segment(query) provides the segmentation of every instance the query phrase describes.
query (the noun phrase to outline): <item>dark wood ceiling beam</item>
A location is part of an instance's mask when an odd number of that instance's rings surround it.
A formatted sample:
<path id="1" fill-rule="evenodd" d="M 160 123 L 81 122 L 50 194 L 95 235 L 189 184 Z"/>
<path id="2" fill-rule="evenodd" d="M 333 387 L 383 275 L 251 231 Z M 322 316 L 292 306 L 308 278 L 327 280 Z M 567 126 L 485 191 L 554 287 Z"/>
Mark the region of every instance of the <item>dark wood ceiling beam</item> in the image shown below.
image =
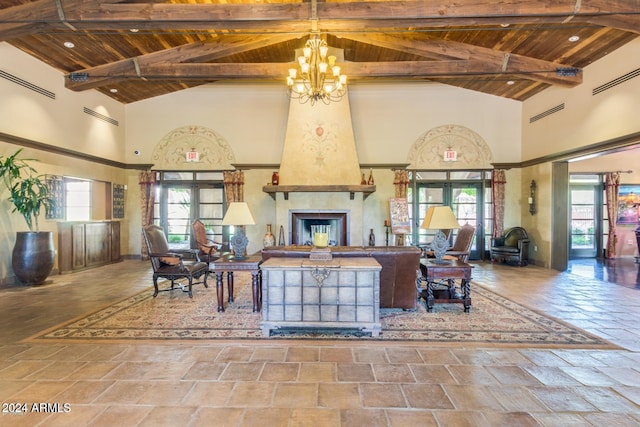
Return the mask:
<path id="1" fill-rule="evenodd" d="M 586 21 L 593 24 L 605 27 L 609 27 L 633 33 L 640 34 L 640 15 L 606 15 L 602 16 L 599 16 L 587 19 Z"/>
<path id="2" fill-rule="evenodd" d="M 154 64 L 139 64 L 139 73 L 129 64 L 118 69 L 112 69 L 109 75 L 94 74 L 90 74 L 86 82 L 68 82 L 67 87 L 74 90 L 83 90 L 107 85 L 127 79 L 168 80 L 187 80 L 212 81 L 243 78 L 261 80 L 280 80 L 284 84 L 288 69 L 294 63 L 152 63 Z M 346 62 L 341 64 L 344 71 L 349 77 L 350 81 L 386 77 L 405 77 L 409 74 L 414 78 L 436 78 L 475 75 L 489 75 L 504 74 L 510 76 L 518 75 L 530 78 L 531 73 L 503 72 L 500 68 L 482 61 L 474 60 L 450 60 L 446 61 L 404 61 L 382 62 Z M 549 70 L 535 70 L 542 80 L 546 74 L 548 80 L 554 80 L 549 76 L 554 74 L 556 69 Z M 567 85 L 567 81 L 562 82 Z"/>
<path id="3" fill-rule="evenodd" d="M 267 46 L 299 37 L 299 35 L 283 34 L 272 35 L 235 36 L 230 35 L 211 42 L 197 42 L 139 56 L 76 71 L 72 75 L 86 74 L 91 77 L 87 80 L 82 79 L 78 80 L 69 78 L 64 82 L 67 88 L 80 91 L 98 87 L 113 83 L 117 76 L 132 74 L 143 78 L 141 71 L 145 67 L 159 63 L 165 63 L 172 67 L 183 61 L 209 61 Z"/>
<path id="4" fill-rule="evenodd" d="M 0 10 L 0 41 L 4 41 L 18 37 L 37 33 L 49 29 L 51 24 L 67 30 L 74 28 L 70 22 L 68 14 L 72 15 L 76 9 L 82 7 L 83 0 L 60 1 L 52 0 L 37 0 L 32 2 L 22 4 Z M 119 2 L 123 0 L 104 0 L 103 3 Z"/>
<path id="5" fill-rule="evenodd" d="M 547 68 L 525 71 L 503 70 L 501 66 L 480 60 L 446 60 L 444 61 L 407 61 L 367 63 L 355 62 L 347 62 L 342 64 L 343 72 L 352 79 L 375 77 L 407 77 L 408 75 L 412 78 L 440 78 L 449 77 L 454 78 L 462 76 L 503 75 L 509 78 L 517 77 L 570 87 L 580 84 L 582 79 L 580 75 L 567 79 L 561 79 L 557 77 L 555 68 Z"/>
<path id="6" fill-rule="evenodd" d="M 448 4 L 430 1 L 346 2 L 317 3 L 317 19 L 321 21 L 325 19 L 335 20 L 350 19 L 424 19 L 445 20 L 459 18 L 508 18 L 525 16 L 536 17 L 562 17 L 566 19 L 580 16 L 640 13 L 640 4 L 635 0 L 582 0 L 578 3 L 574 0 L 557 0 L 551 3 L 547 0 L 504 0 L 497 4 L 493 2 L 479 2 L 475 0 L 462 0 Z M 181 22 L 234 21 L 267 21 L 308 20 L 312 18 L 311 3 L 221 4 L 118 3 L 113 4 L 97 2 L 83 2 L 83 6 L 74 8 L 75 16 L 68 17 L 81 21 L 168 21 Z"/>
<path id="7" fill-rule="evenodd" d="M 549 72 L 567 67 L 562 64 L 514 54 L 509 54 L 501 51 L 463 43 L 439 39 L 426 41 L 409 39 L 402 37 L 380 33 L 372 34 L 363 35 L 351 34 L 343 35 L 343 38 L 387 48 L 406 52 L 434 59 L 460 59 L 482 61 L 507 73 L 522 74 L 532 80 L 553 84 L 568 86 L 574 86 L 582 82 L 582 73 L 572 76 L 550 75 Z M 543 74 L 537 72 L 542 70 Z"/>
<path id="8" fill-rule="evenodd" d="M 37 0 L 32 2 L 0 10 L 0 40 L 42 31 L 46 28 L 56 30 L 73 28 L 87 30 L 121 30 L 135 27 L 139 29 L 260 31 L 265 32 L 312 31 L 310 3 L 224 4 L 119 3 L 115 0 L 98 1 L 72 0 L 62 1 L 59 10 L 55 0 Z M 318 26 L 321 31 L 349 31 L 354 28 L 361 30 L 369 29 L 431 27 L 512 24 L 556 24 L 567 21 L 574 23 L 588 22 L 597 25 L 619 25 L 622 30 L 640 32 L 640 3 L 636 0 L 583 0 L 576 13 L 576 0 L 558 0 L 551 4 L 546 0 L 505 0 L 497 4 L 462 0 L 449 5 L 431 1 L 318 3 Z"/>

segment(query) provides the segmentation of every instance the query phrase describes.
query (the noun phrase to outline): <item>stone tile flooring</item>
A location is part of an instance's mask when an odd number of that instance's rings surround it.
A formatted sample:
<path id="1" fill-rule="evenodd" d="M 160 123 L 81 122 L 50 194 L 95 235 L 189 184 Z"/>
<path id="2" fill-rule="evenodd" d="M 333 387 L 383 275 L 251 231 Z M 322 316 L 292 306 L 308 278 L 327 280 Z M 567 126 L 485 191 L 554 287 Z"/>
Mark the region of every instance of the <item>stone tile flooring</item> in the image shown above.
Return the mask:
<path id="1" fill-rule="evenodd" d="M 529 266 L 524 268 L 477 263 L 473 277 L 498 293 L 608 339 L 622 348 L 615 350 L 510 347 L 481 345 L 332 342 L 232 342 L 164 344 L 160 343 L 118 344 L 27 344 L 20 341 L 47 328 L 102 307 L 148 287 L 152 283 L 147 263 L 132 260 L 84 272 L 52 277 L 41 287 L 11 287 L 0 290 L 0 397 L 3 404 L 0 425 L 7 426 L 359 426 L 634 426 L 640 425 L 640 294 L 637 289 L 583 276 Z"/>

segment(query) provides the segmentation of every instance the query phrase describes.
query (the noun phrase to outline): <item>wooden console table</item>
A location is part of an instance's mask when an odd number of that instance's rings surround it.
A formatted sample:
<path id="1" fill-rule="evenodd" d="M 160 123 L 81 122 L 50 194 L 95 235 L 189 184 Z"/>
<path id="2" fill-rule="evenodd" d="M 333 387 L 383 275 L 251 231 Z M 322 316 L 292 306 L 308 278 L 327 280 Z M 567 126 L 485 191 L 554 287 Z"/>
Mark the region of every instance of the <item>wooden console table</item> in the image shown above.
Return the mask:
<path id="1" fill-rule="evenodd" d="M 271 330 L 283 327 L 340 328 L 356 328 L 375 336 L 380 333 L 379 306 L 380 293 L 379 278 L 381 266 L 373 257 L 334 258 L 330 261 L 312 261 L 307 258 L 281 258 L 275 257 L 267 260 L 261 265 L 263 284 L 263 299 L 261 328 L 264 336 L 269 337 Z"/>
<path id="2" fill-rule="evenodd" d="M 236 258 L 228 252 L 210 264 L 210 272 L 216 275 L 216 284 L 218 305 L 217 312 L 224 312 L 224 301 L 223 274 L 227 271 L 228 291 L 228 302 L 233 302 L 233 271 L 249 271 L 252 276 L 252 292 L 253 312 L 260 312 L 261 289 L 260 282 L 260 263 L 263 261 L 261 255 L 252 255 L 240 259 Z"/>
<path id="3" fill-rule="evenodd" d="M 464 306 L 464 311 L 469 312 L 471 304 L 470 289 L 471 274 L 473 266 L 458 260 L 452 260 L 447 264 L 436 264 L 435 260 L 425 259 L 421 259 L 421 268 L 422 276 L 417 282 L 426 281 L 427 285 L 426 289 L 422 288 L 418 283 L 418 292 L 426 301 L 428 313 L 432 311 L 434 303 L 462 303 Z M 453 280 L 461 279 L 461 286 L 463 294 L 461 298 L 449 298 L 435 299 L 434 292 L 433 286 L 435 282 L 442 281 L 446 281 L 448 286 L 452 286 Z"/>

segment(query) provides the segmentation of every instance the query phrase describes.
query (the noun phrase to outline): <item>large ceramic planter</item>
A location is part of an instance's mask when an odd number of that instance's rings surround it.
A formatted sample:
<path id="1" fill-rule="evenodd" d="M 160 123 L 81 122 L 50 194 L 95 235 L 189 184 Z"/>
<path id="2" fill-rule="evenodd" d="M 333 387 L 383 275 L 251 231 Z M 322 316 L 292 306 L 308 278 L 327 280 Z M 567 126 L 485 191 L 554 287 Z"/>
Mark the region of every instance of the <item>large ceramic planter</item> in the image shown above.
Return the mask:
<path id="1" fill-rule="evenodd" d="M 50 274 L 54 266 L 55 250 L 52 232 L 17 232 L 16 240 L 12 255 L 12 264 L 15 275 L 22 284 L 29 285 L 38 285 L 44 283 L 46 279 Z"/>

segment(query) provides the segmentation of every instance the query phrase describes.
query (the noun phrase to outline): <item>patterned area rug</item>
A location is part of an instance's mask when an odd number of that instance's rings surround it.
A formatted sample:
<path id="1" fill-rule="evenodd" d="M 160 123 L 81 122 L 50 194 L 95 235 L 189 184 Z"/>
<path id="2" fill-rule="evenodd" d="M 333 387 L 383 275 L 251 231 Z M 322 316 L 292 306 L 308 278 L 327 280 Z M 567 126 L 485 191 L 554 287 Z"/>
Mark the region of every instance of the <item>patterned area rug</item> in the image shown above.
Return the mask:
<path id="1" fill-rule="evenodd" d="M 432 312 L 428 314 L 422 302 L 416 311 L 381 309 L 382 332 L 377 338 L 356 330 L 295 329 L 272 331 L 272 337 L 264 338 L 259 327 L 260 313 L 252 313 L 250 286 L 236 279 L 235 302 L 229 304 L 224 313 L 218 313 L 215 286 L 205 287 L 195 286 L 192 300 L 182 291 L 164 292 L 153 298 L 152 288 L 93 313 L 47 330 L 26 340 L 31 342 L 56 341 L 70 342 L 103 341 L 108 342 L 196 340 L 289 340 L 293 339 L 398 341 L 415 342 L 524 345 L 528 347 L 557 346 L 580 348 L 617 348 L 611 343 L 577 328 L 532 310 L 489 291 L 477 283 L 472 283 L 472 306 L 469 313 L 464 313 L 462 304 L 436 304 Z"/>

